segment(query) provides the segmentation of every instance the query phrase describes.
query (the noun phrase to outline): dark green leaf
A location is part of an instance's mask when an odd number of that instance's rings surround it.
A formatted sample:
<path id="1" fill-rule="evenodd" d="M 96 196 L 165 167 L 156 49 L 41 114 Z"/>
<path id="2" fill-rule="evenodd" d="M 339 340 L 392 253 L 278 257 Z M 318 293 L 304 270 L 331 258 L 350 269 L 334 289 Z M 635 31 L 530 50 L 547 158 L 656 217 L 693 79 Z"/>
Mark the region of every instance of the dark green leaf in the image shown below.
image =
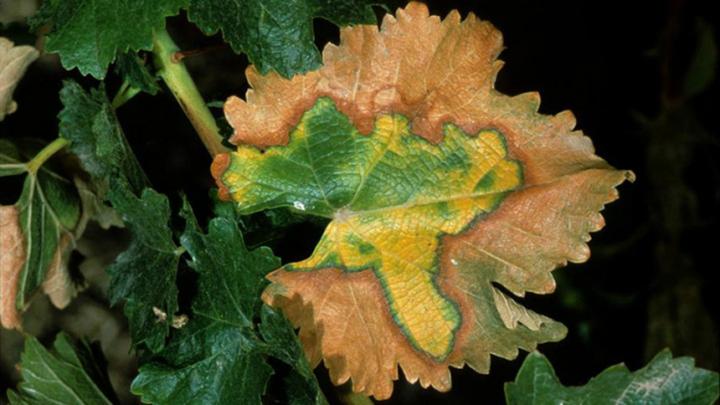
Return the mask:
<path id="1" fill-rule="evenodd" d="M 694 367 L 694 359 L 687 357 L 673 358 L 667 349 L 660 353 L 645 367 L 635 372 L 631 372 L 622 364 L 612 366 L 588 382 L 585 386 L 575 387 L 567 387 L 561 384 L 548 360 L 538 352 L 530 353 L 525 360 L 514 382 L 506 383 L 505 388 L 507 404 L 701 404 L 713 404 L 719 397 L 719 379 L 717 373 Z"/>
<path id="2" fill-rule="evenodd" d="M 108 67 L 118 55 L 129 51 L 148 50 L 152 48 L 153 31 L 164 30 L 166 17 L 178 14 L 181 8 L 187 6 L 188 0 L 138 0 L 128 1 L 106 0 L 46 0 L 38 13 L 30 22 L 35 29 L 44 24 L 51 24 L 52 28 L 47 36 L 46 51 L 60 54 L 62 65 L 68 70 L 77 67 L 83 75 L 89 74 L 99 79 L 104 78 Z"/>
<path id="3" fill-rule="evenodd" d="M 239 2 L 230 2 L 222 0 L 191 0 L 188 15 L 189 19 L 194 22 L 208 35 L 221 31 L 225 39 L 237 53 L 245 53 L 263 75 L 272 69 L 287 77 L 317 68 L 321 62 L 320 54 L 314 43 L 312 19 L 316 18 L 324 18 L 338 25 L 358 24 L 362 23 L 371 24 L 377 23 L 371 6 L 374 2 L 359 0 L 302 0 L 296 1 L 274 0 L 251 0 Z"/>
<path id="4" fill-rule="evenodd" d="M 133 87 L 155 96 L 160 89 L 155 76 L 151 74 L 144 62 L 133 52 L 129 52 L 118 56 L 116 64 L 116 72 Z"/>
<path id="5" fill-rule="evenodd" d="M 281 264 L 266 247 L 247 251 L 235 220 L 229 217 L 216 218 L 210 221 L 207 234 L 202 233 L 187 203 L 182 212 L 187 221 L 187 228 L 180 240 L 192 258 L 191 265 L 198 274 L 198 292 L 192 304 L 192 317 L 188 324 L 176 334 L 166 348 L 140 369 L 140 373 L 133 383 L 133 392 L 142 396 L 143 401 L 159 403 L 227 403 L 256 404 L 260 402 L 272 370 L 266 362 L 266 355 L 276 357 L 290 366 L 291 370 L 284 382 L 288 402 L 294 404 L 322 404 L 326 402 L 291 325 L 279 313 L 266 306 L 260 307 L 259 293 L 265 284 L 264 275 Z M 256 330 L 253 320 L 259 315 L 261 322 Z"/>
<path id="6" fill-rule="evenodd" d="M 60 96 L 64 109 L 59 113 L 61 135 L 71 141 L 70 150 L 79 158 L 84 169 L 93 176 L 94 181 L 107 183 L 108 179 L 115 176 L 120 176 L 126 178 L 134 193 L 139 193 L 148 183 L 145 176 L 129 146 L 102 87 L 87 92 L 78 84 L 72 81 L 65 81 Z"/>
<path id="7" fill-rule="evenodd" d="M 69 246 L 68 242 L 74 238 L 73 233 L 80 219 L 80 199 L 74 186 L 71 182 L 57 174 L 46 169 L 41 169 L 35 174 L 29 173 L 25 180 L 22 193 L 16 204 L 19 211 L 20 226 L 25 239 L 25 251 L 26 259 L 23 265 L 18 282 L 18 290 L 16 298 L 16 304 L 18 308 L 25 308 L 32 294 L 43 282 L 52 262 L 56 259 L 56 255 L 64 255 L 65 247 Z M 62 241 L 63 237 L 67 239 L 64 248 Z"/>
<path id="8" fill-rule="evenodd" d="M 25 343 L 25 348 L 21 358 L 21 373 L 24 380 L 18 386 L 18 391 L 8 391 L 8 396 L 11 404 L 43 404 L 54 403 L 77 404 L 112 404 L 118 402 L 112 388 L 105 369 L 105 362 L 100 352 L 84 341 L 74 341 L 61 332 L 57 337 L 51 350 L 46 349 L 33 337 L 29 337 Z"/>
<path id="9" fill-rule="evenodd" d="M 283 379 L 288 402 L 292 404 L 323 404 L 328 403 L 319 386 L 316 378 L 307 360 L 292 326 L 279 312 L 267 306 L 263 306 L 261 313 L 261 322 L 259 326 L 260 333 L 267 345 L 268 354 L 288 364 L 293 370 Z"/>
<path id="10" fill-rule="evenodd" d="M 179 256 L 169 225 L 171 213 L 168 200 L 165 196 L 150 189 L 143 190 L 141 198 L 137 198 L 124 180 L 118 178 L 111 186 L 109 197 L 112 204 L 132 233 L 132 239 L 128 250 L 119 255 L 115 262 L 107 270 L 111 277 L 109 296 L 113 304 L 125 300 L 124 311 L 129 320 L 131 333 L 135 346 L 143 343 L 153 351 L 159 351 L 164 345 L 174 315 L 178 309 L 176 279 Z"/>

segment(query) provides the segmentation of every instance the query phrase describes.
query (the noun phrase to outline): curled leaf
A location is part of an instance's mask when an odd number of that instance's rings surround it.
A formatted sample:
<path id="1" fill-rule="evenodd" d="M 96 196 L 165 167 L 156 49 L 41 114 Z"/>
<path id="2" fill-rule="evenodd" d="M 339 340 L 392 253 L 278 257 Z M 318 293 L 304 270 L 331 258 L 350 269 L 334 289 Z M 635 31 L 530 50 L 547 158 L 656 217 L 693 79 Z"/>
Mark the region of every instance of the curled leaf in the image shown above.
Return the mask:
<path id="1" fill-rule="evenodd" d="M 18 108 L 12 97 L 13 93 L 19 81 L 24 74 L 28 66 L 37 58 L 39 54 L 37 50 L 30 46 L 16 46 L 10 41 L 0 36 L 0 122 L 4 119 L 6 115 L 13 113 Z"/>
<path id="2" fill-rule="evenodd" d="M 575 121 L 570 111 L 551 116 L 538 114 L 539 98 L 536 92 L 510 97 L 494 91 L 494 79 L 503 63 L 496 59 L 502 48 L 501 34 L 490 24 L 470 15 L 463 21 L 455 10 L 442 21 L 417 2 L 385 17 L 381 27 L 365 25 L 342 29 L 340 45 L 325 46 L 322 69 L 286 80 L 273 73 L 261 77 L 252 66 L 246 73 L 252 87 L 244 100 L 232 96 L 225 105 L 225 114 L 235 130 L 232 141 L 239 145 L 236 152 L 217 156 L 212 168 L 224 198 L 235 200 L 239 211 L 246 214 L 276 207 L 289 207 L 301 213 L 329 218 L 330 222 L 311 257 L 273 272 L 263 300 L 283 310 L 297 328 L 311 364 L 324 360 L 336 385 L 352 379 L 354 389 L 382 399 L 389 397 L 400 366 L 408 380 L 444 391 L 451 388 L 449 368 L 468 365 L 479 372 L 488 373 L 491 354 L 512 360 L 520 349 L 533 350 L 538 343 L 561 340 L 567 331 L 563 325 L 523 307 L 498 286 L 521 298 L 526 292 L 551 293 L 556 286 L 549 272 L 568 261 L 581 262 L 589 258 L 589 233 L 600 229 L 604 223 L 599 211 L 618 196 L 614 187 L 633 176 L 631 172 L 616 170 L 595 154 L 590 139 L 574 129 Z"/>

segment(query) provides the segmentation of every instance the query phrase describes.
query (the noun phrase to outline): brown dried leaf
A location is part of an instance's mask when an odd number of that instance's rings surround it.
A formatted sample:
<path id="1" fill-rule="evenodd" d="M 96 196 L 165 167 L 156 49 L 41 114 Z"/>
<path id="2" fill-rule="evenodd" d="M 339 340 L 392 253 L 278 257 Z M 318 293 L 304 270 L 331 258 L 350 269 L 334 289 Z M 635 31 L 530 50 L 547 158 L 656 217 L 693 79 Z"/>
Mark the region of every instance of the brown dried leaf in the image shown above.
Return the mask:
<path id="1" fill-rule="evenodd" d="M 16 46 L 10 41 L 0 36 L 0 122 L 4 119 L 6 115 L 13 113 L 17 107 L 16 103 L 11 99 L 16 86 L 24 74 L 27 68 L 39 55 L 38 51 L 34 48 L 30 46 Z"/>
<path id="2" fill-rule="evenodd" d="M 0 206 L 0 325 L 6 328 L 20 328 L 21 324 L 21 319 L 15 304 L 15 299 L 17 291 L 17 284 L 25 258 L 24 243 L 19 221 L 19 213 L 17 207 L 13 206 Z"/>

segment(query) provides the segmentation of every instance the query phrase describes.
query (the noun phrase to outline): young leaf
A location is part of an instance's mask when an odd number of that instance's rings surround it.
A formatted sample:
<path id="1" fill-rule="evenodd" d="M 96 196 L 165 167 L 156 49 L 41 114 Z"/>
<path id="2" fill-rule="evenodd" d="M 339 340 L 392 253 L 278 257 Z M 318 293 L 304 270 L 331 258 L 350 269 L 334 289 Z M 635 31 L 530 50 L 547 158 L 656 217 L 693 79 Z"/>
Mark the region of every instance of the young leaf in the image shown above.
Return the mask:
<path id="1" fill-rule="evenodd" d="M 130 52 L 118 56 L 116 64 L 116 72 L 127 81 L 129 85 L 154 96 L 160 89 L 155 76 L 151 74 L 147 67 L 140 57 L 135 52 Z"/>
<path id="2" fill-rule="evenodd" d="M 39 55 L 36 49 L 30 46 L 16 46 L 10 41 L 3 37 L 0 37 L 0 122 L 4 119 L 6 115 L 11 114 L 17 108 L 16 103 L 11 99 L 16 86 L 28 67 Z"/>
<path id="3" fill-rule="evenodd" d="M 222 31 L 224 38 L 237 53 L 246 53 L 251 62 L 263 73 L 273 70 L 287 77 L 317 68 L 321 62 L 320 54 L 314 43 L 312 19 L 323 18 L 337 25 L 345 25 L 363 23 L 375 23 L 375 15 L 371 6 L 375 1 L 357 0 L 306 0 L 296 1 L 274 0 L 255 0 L 239 2 L 229 2 L 222 0 L 191 0 L 187 16 L 200 27 L 202 31 L 209 35 Z"/>
<path id="4" fill-rule="evenodd" d="M 566 331 L 563 325 L 524 308 L 494 284 L 502 285 L 514 295 L 552 292 L 556 285 L 549 272 L 568 261 L 587 261 L 589 233 L 604 226 L 599 210 L 618 195 L 614 187 L 633 176 L 631 172 L 615 170 L 595 154 L 590 139 L 573 130 L 576 122 L 569 111 L 550 117 L 538 113 L 539 96 L 535 93 L 509 97 L 494 91 L 493 83 L 500 66 L 501 35 L 493 26 L 470 15 L 464 22 L 456 11 L 443 20 L 429 16 L 426 6 L 412 2 L 394 16 L 386 16 L 381 27 L 359 26 L 341 29 L 341 44 L 325 47 L 323 68 L 288 80 L 273 73 L 261 77 L 255 67 L 248 70 L 249 90 L 246 101 L 231 96 L 224 111 L 235 132 L 231 141 L 240 145 L 235 153 L 217 155 L 212 167 L 223 197 L 234 200 L 243 215 L 280 206 L 331 220 L 310 259 L 287 265 L 268 276 L 272 283 L 264 293 L 265 302 L 282 309 L 297 328 L 312 365 L 323 359 L 335 384 L 352 379 L 353 388 L 382 399 L 390 396 L 399 364 L 408 380 L 445 391 L 451 387 L 449 368 L 467 365 L 480 372 L 489 372 L 490 353 L 512 360 L 520 349 L 533 350 L 539 342 L 562 340 Z"/>
<path id="5" fill-rule="evenodd" d="M 182 7 L 186 6 L 189 0 L 147 0 L 124 2 L 113 0 L 45 0 L 42 7 L 30 21 L 34 29 L 49 23 L 52 27 L 47 36 L 46 48 L 48 52 L 58 53 L 64 67 L 69 70 L 77 67 L 83 75 L 89 74 L 98 79 L 104 79 L 108 67 L 119 55 L 129 51 L 148 50 L 152 48 L 153 31 L 164 30 L 166 17 L 177 15 Z"/>
<path id="6" fill-rule="evenodd" d="M 214 218 L 209 225 L 207 234 L 202 234 L 195 223 L 191 213 L 186 209 L 184 214 L 188 220 L 188 226 L 182 237 L 182 243 L 192 257 L 191 266 L 198 274 L 198 293 L 192 304 L 192 317 L 186 326 L 179 330 L 167 346 L 151 362 L 141 366 L 140 373 L 132 385 L 133 392 L 142 396 L 143 401 L 160 403 L 183 402 L 258 404 L 273 369 L 265 362 L 264 346 L 253 330 L 253 318 L 258 312 L 260 304 L 259 294 L 265 283 L 262 276 L 279 265 L 279 260 L 265 247 L 248 252 L 236 224 L 225 218 Z"/>
<path id="7" fill-rule="evenodd" d="M 718 373 L 694 367 L 694 360 L 689 357 L 673 358 L 669 350 L 664 350 L 654 357 L 646 367 L 631 373 L 622 363 L 607 369 L 583 386 L 575 387 L 567 387 L 561 384 L 547 358 L 538 352 L 530 353 L 525 360 L 514 382 L 505 383 L 506 401 L 510 404 L 608 404 L 714 404 L 720 394 Z"/>
<path id="8" fill-rule="evenodd" d="M 129 248 L 118 256 L 116 260 L 107 270 L 111 277 L 110 285 L 108 294 L 113 305 L 124 300 L 124 311 L 129 321 L 132 338 L 135 345 L 145 344 L 151 351 L 159 351 L 164 345 L 173 317 L 178 309 L 176 275 L 180 255 L 174 242 L 169 224 L 171 213 L 167 198 L 151 189 L 145 189 L 140 198 L 136 197 L 127 183 L 120 179 L 113 182 L 108 197 L 112 204 L 132 233 L 132 238 Z"/>
<path id="9" fill-rule="evenodd" d="M 107 189 L 109 180 L 113 176 L 125 177 L 133 192 L 138 193 L 149 184 L 145 175 L 128 144 L 111 106 L 102 87 L 98 89 L 91 89 L 88 93 L 76 82 L 68 80 L 64 82 L 63 87 L 60 92 L 60 98 L 64 108 L 58 116 L 60 120 L 60 131 L 63 137 L 71 141 L 70 150 L 80 159 L 82 167 L 92 176 L 99 189 Z"/>
<path id="10" fill-rule="evenodd" d="M 84 341 L 74 341 L 65 334 L 61 332 L 56 338 L 52 349 L 48 350 L 33 337 L 27 338 L 21 360 L 20 370 L 23 380 L 17 387 L 17 392 L 8 390 L 8 398 L 11 404 L 45 404 L 49 403 L 84 404 L 109 404 L 118 403 L 105 369 L 105 361 L 100 352 Z"/>

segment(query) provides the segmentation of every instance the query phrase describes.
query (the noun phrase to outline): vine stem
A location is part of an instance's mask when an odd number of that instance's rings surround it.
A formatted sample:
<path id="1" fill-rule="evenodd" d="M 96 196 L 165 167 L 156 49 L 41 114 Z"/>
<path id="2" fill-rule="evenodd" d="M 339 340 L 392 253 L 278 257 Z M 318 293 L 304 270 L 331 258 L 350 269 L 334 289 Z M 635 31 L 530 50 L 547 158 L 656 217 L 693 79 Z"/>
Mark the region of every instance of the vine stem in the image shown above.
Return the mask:
<path id="1" fill-rule="evenodd" d="M 159 75 L 170 89 L 199 136 L 209 153 L 213 156 L 228 151 L 221 143 L 222 138 L 215 120 L 199 92 L 191 76 L 182 62 L 176 60 L 175 54 L 180 50 L 165 29 L 154 33 L 153 44 L 154 59 Z"/>
<path id="2" fill-rule="evenodd" d="M 49 158 L 69 144 L 69 142 L 66 138 L 59 137 L 46 146 L 39 152 L 27 163 L 26 168 L 29 173 L 35 174 L 39 169 Z"/>

